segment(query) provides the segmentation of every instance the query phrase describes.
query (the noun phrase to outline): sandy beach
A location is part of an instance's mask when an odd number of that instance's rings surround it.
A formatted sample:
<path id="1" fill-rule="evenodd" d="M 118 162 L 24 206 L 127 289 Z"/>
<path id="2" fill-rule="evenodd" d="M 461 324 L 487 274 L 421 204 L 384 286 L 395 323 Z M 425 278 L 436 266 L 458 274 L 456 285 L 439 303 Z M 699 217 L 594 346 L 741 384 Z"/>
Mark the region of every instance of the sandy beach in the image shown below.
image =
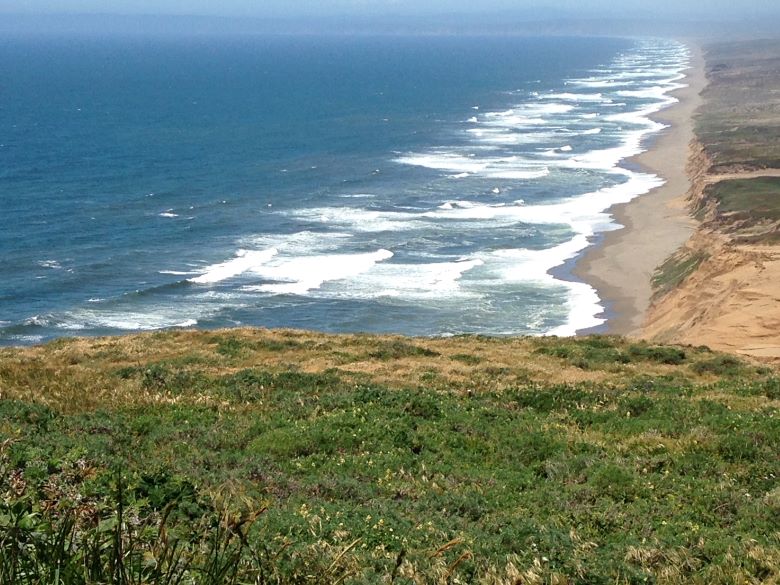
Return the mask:
<path id="1" fill-rule="evenodd" d="M 685 202 L 690 183 L 686 169 L 693 132 L 693 115 L 701 102 L 700 94 L 706 83 L 703 57 L 700 49 L 695 43 L 687 42 L 692 52 L 691 66 L 684 81 L 688 86 L 672 93 L 680 102 L 656 114 L 653 119 L 668 125 L 655 140 L 649 150 L 628 161 L 665 179 L 664 185 L 628 203 L 615 206 L 610 211 L 622 228 L 605 234 L 599 244 L 587 250 L 574 267 L 573 273 L 579 278 L 593 285 L 607 308 L 607 329 L 610 334 L 637 335 L 649 305 L 652 292 L 651 281 L 655 269 L 690 237 L 695 227 L 695 222 L 688 214 Z"/>

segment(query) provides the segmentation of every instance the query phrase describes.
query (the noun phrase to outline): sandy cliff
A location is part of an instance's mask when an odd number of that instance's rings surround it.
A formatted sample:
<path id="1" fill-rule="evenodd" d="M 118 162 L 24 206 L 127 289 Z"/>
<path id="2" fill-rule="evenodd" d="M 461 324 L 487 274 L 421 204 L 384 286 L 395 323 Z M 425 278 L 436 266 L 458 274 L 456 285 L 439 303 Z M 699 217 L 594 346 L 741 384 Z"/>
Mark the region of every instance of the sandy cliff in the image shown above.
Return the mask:
<path id="1" fill-rule="evenodd" d="M 689 193 L 689 203 L 692 214 L 701 220 L 695 232 L 673 258 L 682 273 L 668 290 L 659 292 L 648 311 L 641 333 L 642 337 L 671 342 L 701 345 L 767 360 L 780 361 L 780 246 L 765 236 L 779 233 L 777 222 L 748 223 L 736 214 L 723 212 L 715 199 L 708 195 L 708 187 L 722 181 L 779 175 L 778 170 L 735 170 L 726 175 L 711 173 L 712 165 L 702 147 L 695 141 L 692 146 L 688 169 L 692 184 Z"/>

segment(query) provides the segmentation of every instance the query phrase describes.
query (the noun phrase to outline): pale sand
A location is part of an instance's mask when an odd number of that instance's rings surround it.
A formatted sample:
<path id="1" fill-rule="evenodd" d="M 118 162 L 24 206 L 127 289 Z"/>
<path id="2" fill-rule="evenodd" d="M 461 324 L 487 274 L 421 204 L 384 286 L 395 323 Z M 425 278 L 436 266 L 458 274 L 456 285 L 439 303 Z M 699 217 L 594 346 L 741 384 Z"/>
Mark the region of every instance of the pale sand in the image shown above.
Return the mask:
<path id="1" fill-rule="evenodd" d="M 609 310 L 607 328 L 610 334 L 637 335 L 649 306 L 652 293 L 651 281 L 655 270 L 691 236 L 696 224 L 688 214 L 685 199 L 690 186 L 690 180 L 686 171 L 690 143 L 694 137 L 692 116 L 701 103 L 700 93 L 706 85 L 703 56 L 699 47 L 692 43 L 687 43 L 692 52 L 691 68 L 686 72 L 687 78 L 681 81 L 689 86 L 671 94 L 681 101 L 653 117 L 657 120 L 670 126 L 660 133 L 651 149 L 629 161 L 665 179 L 664 185 L 628 203 L 615 206 L 610 211 L 618 223 L 626 227 L 605 234 L 600 244 L 589 249 L 577 262 L 573 271 L 574 275 L 595 287 Z"/>
<path id="2" fill-rule="evenodd" d="M 643 328 L 643 334 L 660 342 L 705 345 L 717 350 L 736 353 L 763 361 L 780 362 L 780 247 L 769 244 L 736 244 L 726 235 L 708 230 L 699 230 L 687 244 L 691 249 L 708 251 L 709 257 L 679 286 L 651 308 L 648 319 Z"/>

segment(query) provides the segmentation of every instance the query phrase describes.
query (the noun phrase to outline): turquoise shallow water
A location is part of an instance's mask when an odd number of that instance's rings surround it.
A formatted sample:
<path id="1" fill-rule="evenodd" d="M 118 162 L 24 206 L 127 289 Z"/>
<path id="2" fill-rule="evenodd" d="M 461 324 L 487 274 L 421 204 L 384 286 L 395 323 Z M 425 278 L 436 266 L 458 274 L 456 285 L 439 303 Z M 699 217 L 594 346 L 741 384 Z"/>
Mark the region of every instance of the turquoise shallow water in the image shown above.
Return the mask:
<path id="1" fill-rule="evenodd" d="M 212 38 L 168 39 L 4 39 L 0 50 L 0 344 L 26 344 L 64 335 L 95 335 L 175 327 L 263 326 L 433 335 L 462 333 L 509 334 L 568 333 L 600 323 L 600 301 L 590 286 L 558 280 L 547 272 L 580 252 L 594 234 L 614 227 L 604 209 L 651 189 L 659 179 L 620 167 L 661 127 L 647 117 L 667 104 L 688 60 L 685 46 L 665 40 L 464 38 Z"/>

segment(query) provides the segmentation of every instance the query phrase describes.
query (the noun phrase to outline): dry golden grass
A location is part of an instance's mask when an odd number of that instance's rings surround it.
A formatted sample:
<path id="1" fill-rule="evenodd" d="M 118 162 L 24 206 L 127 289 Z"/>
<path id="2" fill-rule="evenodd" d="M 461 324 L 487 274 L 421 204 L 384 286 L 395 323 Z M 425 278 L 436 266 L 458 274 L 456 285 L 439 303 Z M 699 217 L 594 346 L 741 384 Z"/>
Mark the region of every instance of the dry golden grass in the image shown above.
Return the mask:
<path id="1" fill-rule="evenodd" d="M 134 335 L 123 337 L 61 339 L 43 346 L 0 349 L 0 397 L 40 402 L 64 412 L 88 410 L 117 404 L 130 405 L 183 400 L 200 403 L 220 402 L 207 394 L 189 393 L 178 398 L 139 386 L 138 379 L 123 379 L 115 373 L 123 368 L 145 368 L 153 364 L 167 364 L 180 370 L 207 376 L 223 376 L 254 367 L 273 372 L 294 371 L 315 374 L 333 371 L 343 379 L 398 388 L 424 387 L 436 391 L 471 393 L 538 384 L 620 384 L 633 377 L 676 375 L 697 383 L 716 379 L 715 375 L 651 361 L 623 363 L 611 361 L 589 365 L 565 356 L 550 355 L 544 348 L 576 347 L 576 341 L 552 338 L 491 338 L 483 337 L 423 338 L 365 335 L 334 335 L 289 330 L 235 329 L 211 331 L 178 331 Z M 717 396 L 731 401 L 734 408 L 758 408 L 764 403 L 752 397 Z M 626 351 L 630 343 L 616 338 L 604 338 L 619 351 Z M 694 360 L 708 355 L 705 351 L 690 349 L 686 350 Z"/>

